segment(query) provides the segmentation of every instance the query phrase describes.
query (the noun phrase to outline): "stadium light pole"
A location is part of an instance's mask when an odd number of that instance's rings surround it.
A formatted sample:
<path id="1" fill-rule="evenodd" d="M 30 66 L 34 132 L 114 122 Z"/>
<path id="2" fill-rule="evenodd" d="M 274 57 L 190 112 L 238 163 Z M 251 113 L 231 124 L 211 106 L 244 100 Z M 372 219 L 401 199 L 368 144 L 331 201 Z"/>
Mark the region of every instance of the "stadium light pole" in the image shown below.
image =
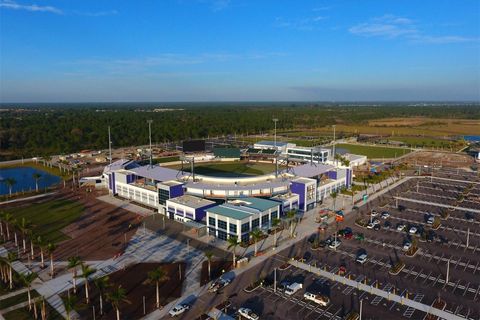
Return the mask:
<path id="1" fill-rule="evenodd" d="M 336 152 L 335 147 L 336 133 L 335 129 L 336 131 L 336 125 L 332 125 L 333 129 L 333 149 L 332 156 L 334 160 L 335 156 L 335 150 Z"/>
<path id="2" fill-rule="evenodd" d="M 111 145 L 112 145 L 111 141 L 111 137 L 110 126 L 108 126 L 108 132 L 109 148 L 109 156 L 110 166 L 112 163 L 112 154 Z"/>
<path id="3" fill-rule="evenodd" d="M 147 121 L 149 128 L 149 142 L 150 148 L 149 159 L 150 167 L 152 167 L 152 142 L 151 129 L 151 125 L 153 121 L 154 120 L 147 120 Z"/>
<path id="4" fill-rule="evenodd" d="M 276 128 L 278 120 L 278 118 L 274 118 L 272 119 L 274 123 L 274 146 L 276 150 L 276 139 L 277 141 L 276 136 Z"/>

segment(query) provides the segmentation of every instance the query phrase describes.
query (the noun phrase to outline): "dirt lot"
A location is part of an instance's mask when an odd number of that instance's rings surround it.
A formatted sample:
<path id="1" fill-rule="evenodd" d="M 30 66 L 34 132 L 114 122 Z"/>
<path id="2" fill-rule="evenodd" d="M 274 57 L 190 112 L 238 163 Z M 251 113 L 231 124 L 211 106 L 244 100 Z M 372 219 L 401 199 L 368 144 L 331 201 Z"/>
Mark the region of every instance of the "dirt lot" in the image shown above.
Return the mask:
<path id="1" fill-rule="evenodd" d="M 461 154 L 442 152 L 419 151 L 411 154 L 403 159 L 403 162 L 412 165 L 444 166 L 448 167 L 459 168 L 463 168 L 468 167 L 474 163 L 474 159 L 470 156 L 465 154 Z"/>
<path id="2" fill-rule="evenodd" d="M 124 302 L 120 304 L 121 319 L 139 319 L 144 315 L 143 310 L 143 297 L 145 296 L 146 314 L 154 311 L 156 302 L 155 285 L 148 282 L 148 273 L 161 265 L 168 272 L 169 280 L 160 284 L 160 305 L 166 305 L 171 301 L 181 296 L 182 288 L 185 272 L 185 263 L 164 264 L 156 263 L 143 263 L 128 267 L 124 270 L 118 271 L 109 276 L 109 281 L 114 288 L 119 285 L 126 290 L 128 303 Z M 104 303 L 104 315 L 102 318 L 99 313 L 99 294 L 95 286 L 91 286 L 91 302 L 89 306 L 79 305 L 80 309 L 76 309 L 79 313 L 82 319 L 91 319 L 93 302 L 97 311 L 96 319 L 116 319 L 115 311 L 109 302 Z M 78 291 L 79 302 L 85 303 L 83 288 Z M 181 270 L 181 280 L 179 273 L 179 267 Z"/>

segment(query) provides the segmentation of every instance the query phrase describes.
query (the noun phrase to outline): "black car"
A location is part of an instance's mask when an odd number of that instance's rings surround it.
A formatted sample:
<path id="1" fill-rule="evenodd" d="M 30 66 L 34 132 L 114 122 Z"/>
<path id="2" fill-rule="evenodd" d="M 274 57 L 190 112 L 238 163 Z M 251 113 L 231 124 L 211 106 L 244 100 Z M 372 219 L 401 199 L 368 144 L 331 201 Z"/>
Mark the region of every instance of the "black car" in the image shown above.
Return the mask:
<path id="1" fill-rule="evenodd" d="M 311 244 L 313 244 L 317 238 L 317 234 L 313 234 L 310 236 L 309 237 L 307 241 Z"/>
<path id="2" fill-rule="evenodd" d="M 449 241 L 448 238 L 444 237 L 443 235 L 439 235 L 437 239 L 437 241 L 441 243 L 442 244 L 448 244 Z"/>
<path id="3" fill-rule="evenodd" d="M 405 211 L 406 209 L 406 207 L 402 205 L 398 205 L 398 210 L 401 211 Z"/>
<path id="4" fill-rule="evenodd" d="M 383 226 L 385 230 L 386 229 L 390 229 L 392 225 L 390 221 L 385 221 Z"/>
<path id="5" fill-rule="evenodd" d="M 375 224 L 373 228 L 373 230 L 377 231 L 381 229 L 379 228 L 381 228 L 379 224 Z"/>

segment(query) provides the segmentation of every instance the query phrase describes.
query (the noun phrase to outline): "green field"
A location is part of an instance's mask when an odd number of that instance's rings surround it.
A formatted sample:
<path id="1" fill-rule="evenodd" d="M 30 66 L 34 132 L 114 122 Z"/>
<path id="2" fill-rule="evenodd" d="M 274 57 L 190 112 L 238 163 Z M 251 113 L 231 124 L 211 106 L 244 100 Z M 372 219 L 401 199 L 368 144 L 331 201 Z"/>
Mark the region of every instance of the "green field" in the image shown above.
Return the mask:
<path id="1" fill-rule="evenodd" d="M 267 174 L 275 171 L 275 165 L 267 163 L 258 163 L 236 162 L 216 162 L 214 163 L 203 163 L 195 165 L 195 173 L 198 174 L 211 175 L 221 177 L 234 177 L 251 176 Z M 184 171 L 190 172 L 190 168 L 187 164 L 184 168 Z M 180 164 L 175 166 L 170 166 L 170 168 L 179 169 L 181 168 Z"/>
<path id="2" fill-rule="evenodd" d="M 467 144 L 463 141 L 456 141 L 426 137 L 398 137 L 397 136 L 388 138 L 388 140 L 400 141 L 412 147 L 443 148 L 447 148 L 460 149 Z"/>
<path id="3" fill-rule="evenodd" d="M 387 158 L 391 158 L 398 157 L 404 154 L 411 152 L 411 149 L 399 148 L 384 147 L 376 146 L 369 146 L 349 144 L 337 144 L 336 147 L 339 148 L 346 149 L 349 153 L 363 155 L 367 156 L 367 158 L 372 159 Z"/>
<path id="4" fill-rule="evenodd" d="M 154 164 L 170 162 L 177 161 L 181 160 L 179 156 L 172 156 L 170 157 L 165 157 L 154 159 L 153 158 L 153 162 Z"/>
<path id="5" fill-rule="evenodd" d="M 59 242 L 70 238 L 61 231 L 61 230 L 81 216 L 84 208 L 80 203 L 64 199 L 59 199 L 31 206 L 5 210 L 6 212 L 10 212 L 17 221 L 21 221 L 22 217 L 31 222 L 34 234 L 42 236 L 46 241 L 55 242 Z"/>

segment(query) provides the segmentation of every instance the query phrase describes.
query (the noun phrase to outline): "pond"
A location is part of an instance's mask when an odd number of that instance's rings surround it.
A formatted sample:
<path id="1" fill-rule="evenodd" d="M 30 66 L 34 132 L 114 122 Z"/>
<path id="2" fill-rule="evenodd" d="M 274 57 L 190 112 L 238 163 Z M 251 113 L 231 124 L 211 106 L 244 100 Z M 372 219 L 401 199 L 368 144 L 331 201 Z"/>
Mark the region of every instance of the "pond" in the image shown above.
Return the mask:
<path id="1" fill-rule="evenodd" d="M 12 186 L 12 193 L 26 191 L 33 191 L 36 187 L 36 182 L 33 174 L 39 174 L 38 184 L 39 190 L 49 187 L 60 182 L 61 181 L 60 177 L 51 174 L 45 171 L 30 167 L 14 167 L 12 168 L 0 168 L 0 195 L 4 195 L 9 193 L 9 188 L 5 181 L 6 179 L 11 178 L 15 179 L 16 183 Z"/>

